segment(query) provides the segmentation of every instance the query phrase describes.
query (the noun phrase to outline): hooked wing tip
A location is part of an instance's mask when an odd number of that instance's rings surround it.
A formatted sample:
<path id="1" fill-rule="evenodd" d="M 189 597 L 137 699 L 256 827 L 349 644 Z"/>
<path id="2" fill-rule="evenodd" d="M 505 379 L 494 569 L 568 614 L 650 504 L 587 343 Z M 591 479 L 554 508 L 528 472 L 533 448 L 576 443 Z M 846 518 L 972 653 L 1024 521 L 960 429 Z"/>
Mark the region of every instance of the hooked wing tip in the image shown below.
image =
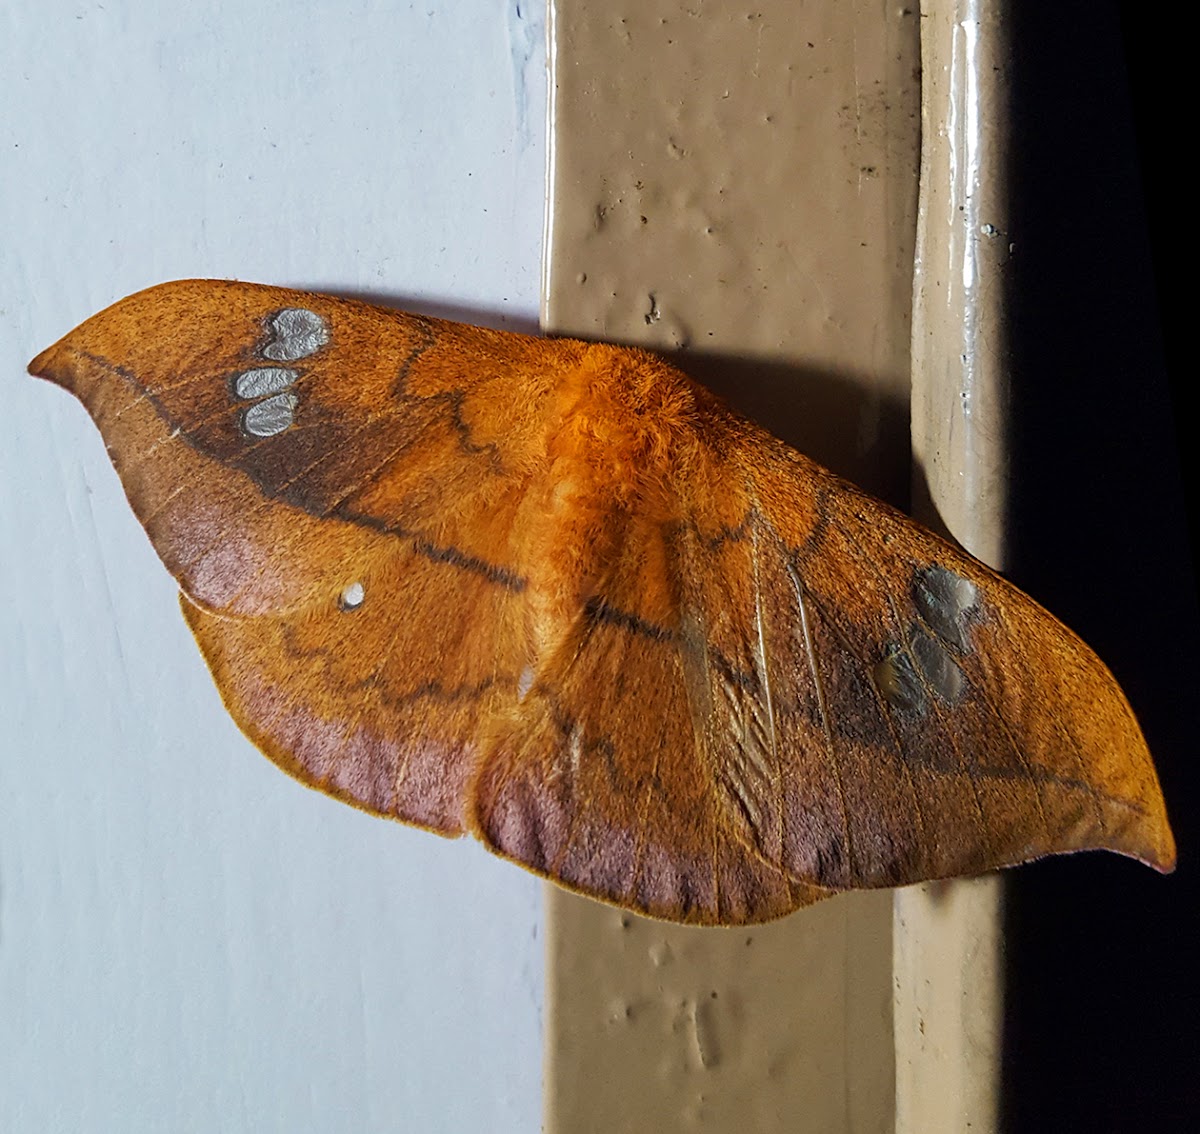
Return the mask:
<path id="1" fill-rule="evenodd" d="M 1176 845 L 1171 828 L 1163 821 L 1163 838 L 1153 857 L 1147 860 L 1147 864 L 1163 874 L 1169 874 L 1175 872 L 1177 861 Z"/>
<path id="2" fill-rule="evenodd" d="M 93 315 L 30 361 L 27 368 L 31 375 L 50 381 L 76 394 L 81 381 L 86 387 L 89 356 L 92 351 L 104 356 L 122 355 L 114 343 L 127 345 L 131 338 L 152 341 L 163 336 L 159 308 L 163 300 L 189 301 L 221 287 L 237 287 L 226 281 L 180 280 L 155 285 L 126 297 Z"/>
<path id="3" fill-rule="evenodd" d="M 1175 837 L 1168 817 L 1164 797 L 1150 763 L 1153 790 L 1146 804 L 1147 812 L 1143 826 L 1144 849 L 1135 855 L 1139 860 L 1163 874 L 1174 873 L 1177 861 L 1177 849 Z M 1148 764 L 1150 760 L 1148 750 L 1145 756 Z"/>
<path id="4" fill-rule="evenodd" d="M 60 344 L 56 344 L 40 352 L 28 365 L 27 370 L 31 375 L 54 382 L 60 385 L 64 384 L 61 374 Z"/>
<path id="5" fill-rule="evenodd" d="M 1175 872 L 1177 861 L 1177 852 L 1175 838 L 1167 816 L 1161 795 L 1147 805 L 1141 821 L 1124 837 L 1109 843 L 1099 842 L 1095 849 L 1107 849 L 1127 856 L 1165 875 Z"/>
<path id="6" fill-rule="evenodd" d="M 28 365 L 27 370 L 32 376 L 51 382 L 77 397 L 81 397 L 81 386 L 88 385 L 87 374 L 90 369 L 88 356 L 79 350 L 87 340 L 80 341 L 79 327 L 66 336 L 38 354 Z"/>

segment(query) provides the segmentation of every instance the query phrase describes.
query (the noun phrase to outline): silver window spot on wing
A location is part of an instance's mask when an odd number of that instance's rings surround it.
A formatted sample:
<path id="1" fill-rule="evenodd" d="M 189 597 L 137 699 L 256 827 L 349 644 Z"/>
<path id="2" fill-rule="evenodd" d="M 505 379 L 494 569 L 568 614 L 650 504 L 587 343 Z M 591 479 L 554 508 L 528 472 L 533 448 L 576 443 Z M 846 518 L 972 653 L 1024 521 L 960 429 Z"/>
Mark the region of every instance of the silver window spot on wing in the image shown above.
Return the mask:
<path id="1" fill-rule="evenodd" d="M 262 357 L 275 361 L 290 362 L 305 358 L 317 352 L 329 342 L 329 328 L 324 319 L 315 312 L 302 308 L 285 308 L 268 317 L 266 325 L 271 337 L 261 351 Z"/>
<path id="2" fill-rule="evenodd" d="M 910 627 L 910 642 L 907 646 L 896 643 L 890 645 L 885 656 L 873 669 L 872 677 L 882 696 L 893 707 L 905 712 L 924 713 L 930 692 L 940 701 L 952 705 L 959 703 L 967 691 L 966 677 L 962 669 L 938 639 L 926 633 L 917 625 Z"/>
<path id="3" fill-rule="evenodd" d="M 914 629 L 912 639 L 912 654 L 928 686 L 944 702 L 955 704 L 962 698 L 966 682 L 964 673 L 952 656 L 937 640 Z"/>
<path id="4" fill-rule="evenodd" d="M 295 383 L 299 376 L 299 371 L 283 367 L 259 367 L 240 372 L 233 377 L 233 389 L 237 398 L 247 400 L 277 394 Z"/>
<path id="5" fill-rule="evenodd" d="M 894 645 L 885 657 L 874 668 L 872 675 L 876 685 L 887 702 L 895 708 L 906 711 L 921 712 L 925 706 L 925 696 L 919 679 L 916 674 L 909 653 Z"/>
<path id="6" fill-rule="evenodd" d="M 912 596 L 918 611 L 928 627 L 944 641 L 964 650 L 969 648 L 968 624 L 980 603 L 978 588 L 970 581 L 937 564 L 916 572 L 913 579 Z"/>
<path id="7" fill-rule="evenodd" d="M 269 437 L 279 433 L 288 428 L 294 421 L 298 399 L 293 393 L 280 393 L 255 404 L 246 409 L 242 416 L 242 427 L 247 434 L 257 437 Z"/>

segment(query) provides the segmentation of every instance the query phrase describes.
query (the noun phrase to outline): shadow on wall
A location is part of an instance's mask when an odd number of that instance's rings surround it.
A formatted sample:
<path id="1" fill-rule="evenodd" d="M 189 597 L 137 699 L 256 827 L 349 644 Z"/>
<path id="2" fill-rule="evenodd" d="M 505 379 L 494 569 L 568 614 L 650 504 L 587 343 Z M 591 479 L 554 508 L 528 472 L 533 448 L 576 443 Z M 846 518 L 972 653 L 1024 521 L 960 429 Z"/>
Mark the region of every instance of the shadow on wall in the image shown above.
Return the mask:
<path id="1" fill-rule="evenodd" d="M 907 403 L 880 394 L 863 376 L 844 375 L 789 362 L 727 354 L 686 350 L 673 354 L 657 353 L 719 396 L 737 410 L 812 459 L 898 508 L 907 508 L 911 477 Z M 326 288 L 317 283 L 288 283 L 292 286 L 433 317 L 526 334 L 540 334 L 535 321 L 525 318 L 513 318 L 498 310 L 477 309 L 390 293 Z"/>

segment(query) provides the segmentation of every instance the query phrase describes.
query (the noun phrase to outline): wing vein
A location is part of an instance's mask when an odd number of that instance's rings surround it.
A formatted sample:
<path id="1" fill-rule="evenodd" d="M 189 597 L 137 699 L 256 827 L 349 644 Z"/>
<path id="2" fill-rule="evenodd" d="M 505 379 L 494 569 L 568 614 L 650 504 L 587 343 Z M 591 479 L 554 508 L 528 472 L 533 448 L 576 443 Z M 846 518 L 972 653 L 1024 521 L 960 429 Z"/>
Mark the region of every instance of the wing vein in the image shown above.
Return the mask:
<path id="1" fill-rule="evenodd" d="M 771 772 L 776 800 L 776 829 L 772 834 L 773 850 L 777 861 L 782 863 L 785 798 L 773 696 L 773 679 L 767 654 L 762 599 L 761 570 L 757 522 L 752 527 L 751 549 L 754 572 L 754 591 L 758 662 L 762 678 L 762 686 L 767 715 L 771 762 Z"/>
<path id="2" fill-rule="evenodd" d="M 908 760 L 905 755 L 906 746 L 902 738 L 895 728 L 895 724 L 875 683 L 872 680 L 869 684 L 881 719 L 894 743 L 896 756 L 900 763 L 911 794 L 918 822 L 923 836 L 928 830 L 925 815 Z M 830 616 L 820 601 L 810 593 L 808 597 L 808 602 L 819 610 L 833 633 L 847 653 L 854 655 L 856 651 L 851 643 Z M 894 620 L 899 618 L 888 594 L 889 603 L 892 607 Z M 923 837 L 921 845 L 926 845 Z"/>
<path id="3" fill-rule="evenodd" d="M 804 595 L 804 586 L 793 565 L 788 561 L 786 568 L 796 595 L 807 661 L 813 681 L 829 764 L 837 787 L 841 808 L 843 829 L 846 842 L 848 866 L 852 877 L 854 876 L 854 850 L 845 789 L 837 759 L 833 732 L 828 713 L 823 682 L 813 640 L 807 604 Z"/>
<path id="4" fill-rule="evenodd" d="M 1075 734 L 1056 716 L 1052 719 L 1056 731 L 1065 735 L 1080 776 L 1079 782 L 1090 796 L 1094 805 L 1101 831 L 1107 834 L 1108 828 L 1101 800 L 1113 802 L 1112 797 L 1098 791 L 1088 778 L 1086 766 Z M 1003 726 L 1006 737 L 1026 772 L 1034 782 L 1043 822 L 1048 838 L 1053 842 L 1053 835 L 1041 805 L 1042 800 L 1039 777 L 1035 776 L 1015 738 L 1003 714 L 996 709 L 985 689 L 981 694 Z M 1002 608 L 998 613 L 1006 634 L 1012 637 L 1008 621 Z M 1065 777 L 1055 777 L 1053 783 L 1066 785 Z"/>

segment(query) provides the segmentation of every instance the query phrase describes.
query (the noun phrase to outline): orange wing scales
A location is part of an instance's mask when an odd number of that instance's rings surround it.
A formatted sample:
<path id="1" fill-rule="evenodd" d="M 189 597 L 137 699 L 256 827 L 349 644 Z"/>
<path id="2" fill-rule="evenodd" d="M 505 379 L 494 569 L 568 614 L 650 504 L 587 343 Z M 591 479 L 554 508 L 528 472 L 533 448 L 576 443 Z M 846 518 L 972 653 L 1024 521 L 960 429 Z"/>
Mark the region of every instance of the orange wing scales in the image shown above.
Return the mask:
<path id="1" fill-rule="evenodd" d="M 30 369 L 76 393 L 97 422 L 133 507 L 184 593 L 184 612 L 233 717 L 261 750 L 297 778 L 356 806 L 453 836 L 470 829 L 497 852 L 578 891 L 664 919 L 729 925 L 775 917 L 837 891 L 972 873 L 1062 851 L 1108 847 L 1169 871 L 1175 851 L 1153 765 L 1124 695 L 1094 653 L 1050 615 L 987 568 L 742 420 L 661 360 L 635 350 L 505 334 L 317 295 L 236 283 L 189 281 L 143 291 L 94 317 L 34 361 Z"/>

